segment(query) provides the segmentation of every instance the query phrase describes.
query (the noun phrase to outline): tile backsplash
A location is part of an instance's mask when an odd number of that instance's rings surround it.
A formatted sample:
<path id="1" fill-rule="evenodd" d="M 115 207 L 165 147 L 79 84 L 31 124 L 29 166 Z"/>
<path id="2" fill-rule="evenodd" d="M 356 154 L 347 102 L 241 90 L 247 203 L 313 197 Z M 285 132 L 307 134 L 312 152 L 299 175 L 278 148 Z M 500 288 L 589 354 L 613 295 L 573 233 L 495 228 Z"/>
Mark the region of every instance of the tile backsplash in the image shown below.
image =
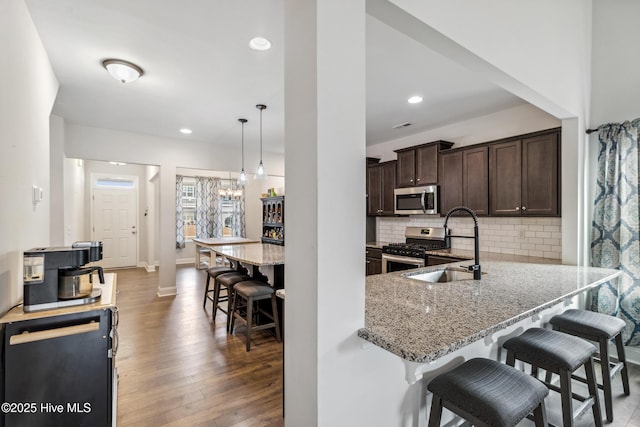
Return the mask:
<path id="1" fill-rule="evenodd" d="M 480 251 L 548 258 L 561 259 L 561 218 L 511 217 L 507 218 L 491 217 L 478 217 Z M 436 216 L 412 216 L 399 218 L 376 218 L 376 224 L 377 240 L 381 242 L 405 242 L 404 234 L 406 226 L 433 227 L 442 227 L 444 223 L 444 218 Z M 448 226 L 452 234 L 473 235 L 473 221 L 471 217 L 451 217 Z M 451 238 L 452 248 L 473 250 L 473 239 Z"/>

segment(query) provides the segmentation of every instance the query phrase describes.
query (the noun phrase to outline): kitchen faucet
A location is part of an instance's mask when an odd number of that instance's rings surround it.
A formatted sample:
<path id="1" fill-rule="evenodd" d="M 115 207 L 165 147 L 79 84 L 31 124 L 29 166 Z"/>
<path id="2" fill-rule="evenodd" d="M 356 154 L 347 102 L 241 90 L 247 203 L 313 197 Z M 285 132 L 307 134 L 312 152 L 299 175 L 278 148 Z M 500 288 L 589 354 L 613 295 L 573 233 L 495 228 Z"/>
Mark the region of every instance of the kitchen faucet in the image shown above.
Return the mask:
<path id="1" fill-rule="evenodd" d="M 447 224 L 449 219 L 452 214 L 458 211 L 463 211 L 468 213 L 473 218 L 474 222 L 474 236 L 475 264 L 468 267 L 469 271 L 473 271 L 474 280 L 481 280 L 481 267 L 479 261 L 479 241 L 478 222 L 476 214 L 469 208 L 462 206 L 452 208 L 447 214 L 444 225 L 445 239 L 450 239 L 451 237 L 464 238 L 469 238 L 472 236 L 449 236 L 448 233 Z M 450 247 L 449 243 L 447 246 Z"/>

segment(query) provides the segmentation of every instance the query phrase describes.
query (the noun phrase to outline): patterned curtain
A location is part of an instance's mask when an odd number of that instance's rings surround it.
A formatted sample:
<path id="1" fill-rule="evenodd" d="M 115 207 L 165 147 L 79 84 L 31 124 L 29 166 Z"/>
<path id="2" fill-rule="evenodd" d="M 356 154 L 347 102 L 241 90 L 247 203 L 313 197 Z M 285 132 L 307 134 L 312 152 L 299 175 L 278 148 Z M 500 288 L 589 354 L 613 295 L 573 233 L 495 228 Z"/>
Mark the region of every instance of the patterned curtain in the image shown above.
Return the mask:
<path id="1" fill-rule="evenodd" d="M 176 175 L 176 248 L 180 249 L 185 247 L 184 227 L 183 214 L 182 197 L 183 197 L 182 193 L 183 175 Z"/>
<path id="2" fill-rule="evenodd" d="M 220 179 L 208 177 L 196 177 L 195 193 L 196 203 L 196 237 L 202 238 L 211 237 L 222 237 L 222 225 L 220 221 L 220 210 L 218 193 L 220 186 Z"/>
<path id="3" fill-rule="evenodd" d="M 233 198 L 232 232 L 232 236 L 237 237 L 246 237 L 245 212 L 245 198 L 243 186 L 239 186 L 234 180 L 231 187 L 233 192 L 240 191 L 241 195 Z"/>
<path id="4" fill-rule="evenodd" d="M 592 309 L 619 317 L 627 323 L 622 335 L 626 345 L 640 346 L 640 244 L 639 227 L 640 217 L 638 188 L 639 184 L 639 147 L 640 119 L 620 124 L 610 124 L 600 127 L 599 134 L 600 149 L 598 159 L 597 187 L 593 219 L 591 245 L 593 266 L 620 269 L 623 273 L 621 279 L 601 285 L 594 293 L 592 301 Z"/>

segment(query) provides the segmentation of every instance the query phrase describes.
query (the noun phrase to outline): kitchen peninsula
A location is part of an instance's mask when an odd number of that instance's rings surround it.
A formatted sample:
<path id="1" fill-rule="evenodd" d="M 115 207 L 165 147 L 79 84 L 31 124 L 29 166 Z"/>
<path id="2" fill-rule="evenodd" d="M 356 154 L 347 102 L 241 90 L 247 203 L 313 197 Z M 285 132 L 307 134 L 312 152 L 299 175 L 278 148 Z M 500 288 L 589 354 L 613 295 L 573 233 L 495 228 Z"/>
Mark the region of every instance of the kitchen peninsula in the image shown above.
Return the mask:
<path id="1" fill-rule="evenodd" d="M 418 273 L 441 270 L 443 266 L 430 267 L 415 270 L 368 276 L 366 280 L 365 327 L 358 331 L 358 336 L 396 355 L 405 362 L 407 381 L 413 384 L 432 368 L 425 364 L 440 366 L 455 357 L 492 356 L 499 354 L 499 343 L 505 339 L 499 339 L 494 335 L 520 334 L 524 328 L 546 322 L 550 316 L 565 309 L 569 305 L 578 305 L 578 300 L 588 289 L 617 278 L 621 273 L 617 270 L 559 265 L 489 261 L 483 263 L 482 279 L 436 283 L 412 279 Z M 448 264 L 447 268 L 460 267 L 462 263 Z M 477 350 L 484 354 L 474 354 Z M 474 343 L 475 347 L 466 347 Z"/>

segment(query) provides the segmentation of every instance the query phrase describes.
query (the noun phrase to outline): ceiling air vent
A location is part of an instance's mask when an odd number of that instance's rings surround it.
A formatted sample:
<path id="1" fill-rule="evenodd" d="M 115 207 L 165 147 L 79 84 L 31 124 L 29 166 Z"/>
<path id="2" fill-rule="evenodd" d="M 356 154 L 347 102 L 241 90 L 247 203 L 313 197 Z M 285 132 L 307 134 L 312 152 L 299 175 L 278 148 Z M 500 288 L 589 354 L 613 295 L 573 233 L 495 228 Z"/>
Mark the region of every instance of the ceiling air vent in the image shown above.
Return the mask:
<path id="1" fill-rule="evenodd" d="M 392 129 L 397 129 L 406 127 L 411 126 L 411 123 L 407 122 L 403 122 L 405 123 L 402 123 L 392 126 Z"/>

